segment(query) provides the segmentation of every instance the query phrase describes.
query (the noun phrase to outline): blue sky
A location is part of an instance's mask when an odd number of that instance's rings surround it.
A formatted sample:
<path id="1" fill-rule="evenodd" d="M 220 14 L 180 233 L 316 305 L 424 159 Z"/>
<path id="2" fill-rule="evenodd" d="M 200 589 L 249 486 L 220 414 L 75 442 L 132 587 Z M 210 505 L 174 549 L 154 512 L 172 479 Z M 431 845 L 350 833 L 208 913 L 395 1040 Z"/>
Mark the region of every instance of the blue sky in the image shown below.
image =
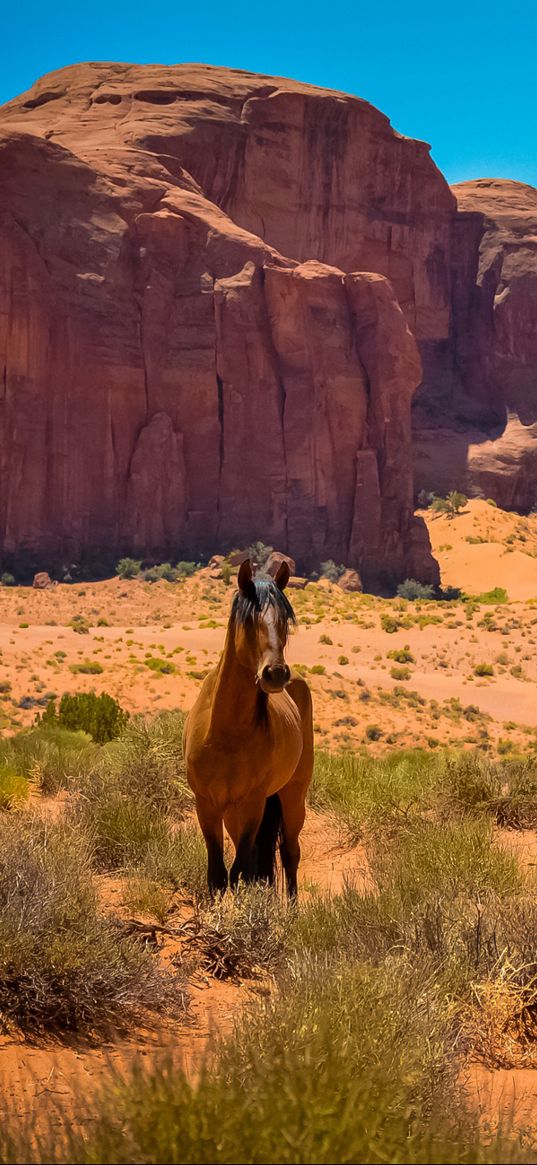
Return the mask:
<path id="1" fill-rule="evenodd" d="M 369 100 L 389 116 L 396 130 L 430 142 L 434 159 L 451 182 L 484 176 L 507 177 L 537 184 L 537 136 L 535 130 L 537 98 L 537 6 L 534 1 L 505 3 L 470 0 L 464 4 L 436 6 L 423 0 L 373 0 L 346 2 L 339 0 L 300 0 L 296 3 L 268 0 L 266 4 L 207 0 L 180 3 L 116 0 L 68 0 L 7 0 L 0 21 L 3 44 L 0 72 L 0 104 L 26 89 L 43 73 L 84 59 L 171 63 L 197 61 L 292 77 L 315 84 L 341 89 Z"/>

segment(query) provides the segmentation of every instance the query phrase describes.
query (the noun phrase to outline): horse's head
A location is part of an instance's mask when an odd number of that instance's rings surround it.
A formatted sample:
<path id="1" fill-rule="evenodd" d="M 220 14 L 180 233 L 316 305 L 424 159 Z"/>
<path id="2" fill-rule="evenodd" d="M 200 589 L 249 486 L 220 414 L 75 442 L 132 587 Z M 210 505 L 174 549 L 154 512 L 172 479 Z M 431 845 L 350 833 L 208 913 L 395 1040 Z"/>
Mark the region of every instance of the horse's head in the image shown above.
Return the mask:
<path id="1" fill-rule="evenodd" d="M 247 560 L 240 565 L 238 577 L 238 590 L 233 602 L 231 617 L 231 628 L 234 632 L 236 656 L 241 664 L 253 671 L 262 690 L 268 694 L 282 691 L 290 679 L 290 670 L 284 659 L 284 653 L 289 631 L 289 625 L 295 623 L 295 618 L 291 605 L 283 592 L 289 578 L 289 566 L 283 561 L 274 578 L 266 575 L 253 575 L 251 561 Z"/>

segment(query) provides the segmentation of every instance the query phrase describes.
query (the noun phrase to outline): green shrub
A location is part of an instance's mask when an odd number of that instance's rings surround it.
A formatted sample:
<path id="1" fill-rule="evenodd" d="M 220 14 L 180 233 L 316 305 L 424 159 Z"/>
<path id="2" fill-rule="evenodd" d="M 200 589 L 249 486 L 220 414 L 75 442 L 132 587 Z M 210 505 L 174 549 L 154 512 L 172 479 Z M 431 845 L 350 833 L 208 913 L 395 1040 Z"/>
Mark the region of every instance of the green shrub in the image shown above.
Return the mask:
<path id="1" fill-rule="evenodd" d="M 132 579 L 138 577 L 141 571 L 141 562 L 127 557 L 119 561 L 116 566 L 116 574 L 123 579 Z"/>
<path id="2" fill-rule="evenodd" d="M 407 579 L 397 587 L 397 595 L 402 598 L 410 601 L 419 600 L 429 600 L 434 598 L 434 586 L 423 584 L 414 579 Z"/>
<path id="3" fill-rule="evenodd" d="M 158 674 L 174 674 L 176 670 L 174 663 L 170 660 L 157 657 L 148 657 L 143 661 L 147 667 Z"/>
<path id="4" fill-rule="evenodd" d="M 74 695 L 64 694 L 57 711 L 55 701 L 51 701 L 40 719 L 40 724 L 46 727 L 58 725 L 73 732 L 83 731 L 89 734 L 97 743 L 102 744 L 112 740 L 119 736 L 126 726 L 130 715 L 123 710 L 115 699 L 106 693 L 83 692 Z"/>
<path id="5" fill-rule="evenodd" d="M 199 568 L 200 564 L 192 561 L 181 561 L 176 564 L 175 570 L 178 578 L 182 578 L 191 577 Z M 227 563 L 223 565 L 228 568 L 229 572 L 227 576 L 228 582 L 229 582 L 231 575 L 231 569 Z M 226 580 L 226 575 L 223 567 L 222 576 L 225 582 Z"/>
<path id="6" fill-rule="evenodd" d="M 477 676 L 489 677 L 494 675 L 494 668 L 492 664 L 484 663 L 478 663 L 474 668 L 474 674 Z"/>
<path id="7" fill-rule="evenodd" d="M 173 881 L 181 867 L 186 844 L 192 851 L 191 839 L 185 835 L 177 837 L 177 844 L 174 850 L 174 831 L 176 824 L 169 814 L 182 816 L 192 805 L 192 795 L 186 780 L 182 746 L 183 717 L 176 713 L 163 713 L 152 719 L 133 717 L 120 737 L 102 749 L 99 764 L 84 788 L 84 795 L 76 811 L 92 837 L 98 862 L 103 868 L 145 867 L 149 876 L 160 877 Z M 185 859 L 185 867 L 192 871 L 198 859 L 191 853 L 192 861 Z"/>
<path id="8" fill-rule="evenodd" d="M 467 505 L 468 501 L 467 497 L 458 491 L 454 490 L 449 493 L 445 498 L 437 497 L 433 500 L 431 507 L 432 511 L 441 514 L 445 514 L 449 517 L 453 517 L 459 514 L 462 509 Z"/>
<path id="9" fill-rule="evenodd" d="M 98 661 L 86 659 L 84 661 L 70 665 L 69 670 L 74 674 L 90 674 L 95 675 L 104 673 L 104 668 Z"/>
<path id="10" fill-rule="evenodd" d="M 23 777 L 36 783 L 45 794 L 54 794 L 61 788 L 78 789 L 83 785 L 95 768 L 98 752 L 90 736 L 83 732 L 72 732 L 60 727 L 57 723 L 49 722 L 42 726 L 22 731 L 2 743 L 0 754 L 2 761 Z"/>
<path id="11" fill-rule="evenodd" d="M 333 583 L 337 583 L 338 579 L 342 576 L 346 569 L 346 567 L 342 564 L 338 565 L 331 559 L 321 563 L 319 568 L 320 576 L 327 579 Z"/>
<path id="12" fill-rule="evenodd" d="M 399 619 L 387 613 L 382 613 L 380 619 L 381 627 L 386 633 L 391 634 L 395 633 L 401 628 L 401 623 Z"/>
<path id="13" fill-rule="evenodd" d="M 29 785 L 28 780 L 7 763 L 0 758 L 0 810 L 10 809 L 25 801 L 29 795 Z"/>
<path id="14" fill-rule="evenodd" d="M 16 581 L 13 575 L 9 572 L 5 572 L 1 575 L 0 580 L 1 584 L 6 587 L 16 585 Z"/>
<path id="15" fill-rule="evenodd" d="M 484 592 L 479 595 L 472 598 L 472 602 L 494 605 L 502 605 L 509 602 L 508 594 L 505 588 L 497 587 L 487 592 Z"/>
<path id="16" fill-rule="evenodd" d="M 387 653 L 389 658 L 400 664 L 415 663 L 415 658 L 412 653 L 408 644 L 402 648 L 393 650 Z"/>

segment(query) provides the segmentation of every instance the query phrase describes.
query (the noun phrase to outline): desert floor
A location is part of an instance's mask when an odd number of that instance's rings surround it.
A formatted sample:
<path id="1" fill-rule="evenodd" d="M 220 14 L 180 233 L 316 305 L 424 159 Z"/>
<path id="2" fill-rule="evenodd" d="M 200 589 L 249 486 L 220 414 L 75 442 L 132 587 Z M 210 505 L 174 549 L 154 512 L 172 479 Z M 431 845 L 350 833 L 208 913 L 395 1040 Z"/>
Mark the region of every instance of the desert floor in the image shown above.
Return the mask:
<path id="1" fill-rule="evenodd" d="M 366 748 L 375 753 L 411 746 L 478 745 L 495 756 L 537 749 L 537 516 L 521 518 L 476 500 L 459 516 L 450 520 L 423 512 L 441 568 L 443 585 L 459 587 L 472 601 L 415 602 L 346 593 L 326 580 L 292 588 L 289 593 L 299 622 L 289 644 L 288 661 L 306 675 L 314 693 L 316 746 L 329 750 Z M 43 592 L 17 586 L 0 588 L 0 707 L 4 734 L 31 724 L 48 697 L 76 690 L 108 691 L 129 711 L 188 710 L 208 669 L 216 663 L 222 648 L 233 589 L 206 568 L 182 583 L 109 580 L 104 582 L 61 585 Z M 228 1031 L 245 997 L 262 987 L 248 983 L 218 982 L 199 967 L 190 985 L 191 1009 L 189 1022 L 168 1023 L 101 1047 L 38 1045 L 8 1035 L 0 1038 L 0 1078 L 5 1096 L 22 1116 L 46 1111 L 56 1100 L 69 1109 L 74 1091 L 98 1083 L 110 1062 L 123 1065 L 137 1058 L 171 1052 L 195 1072 L 211 1031 Z M 349 846 L 331 819 L 310 810 L 303 838 L 302 886 L 335 892 L 340 888 L 345 871 L 366 880 L 368 860 L 361 846 Z M 479 1064 L 469 1067 L 468 1087 L 491 1116 L 514 1104 L 524 1123 L 537 1113 L 537 1069 L 493 1071 Z M 537 838 L 531 830 L 499 838 L 503 845 L 517 846 L 523 867 L 535 866 Z M 107 878 L 102 887 L 104 905 L 126 913 L 120 881 Z M 160 940 L 164 960 L 181 947 L 181 937 L 165 936 Z M 496 603 L 478 598 L 496 587 L 506 588 L 508 601 Z"/>
<path id="2" fill-rule="evenodd" d="M 376 751 L 395 746 L 479 745 L 503 752 L 537 747 L 537 515 L 525 518 L 503 512 L 484 502 L 472 501 L 461 515 L 451 520 L 423 512 L 441 568 L 443 586 L 456 586 L 473 597 L 503 586 L 509 602 L 407 602 L 345 592 L 325 580 L 289 590 L 299 624 L 289 643 L 288 661 L 307 676 L 314 694 L 317 746 L 337 750 L 366 745 Z M 181 583 L 110 580 L 96 583 L 64 584 L 43 592 L 27 587 L 0 588 L 0 691 L 3 731 L 30 724 L 46 697 L 76 690 L 108 691 L 130 712 L 191 707 L 205 673 L 216 663 L 223 644 L 233 589 L 205 569 Z"/>

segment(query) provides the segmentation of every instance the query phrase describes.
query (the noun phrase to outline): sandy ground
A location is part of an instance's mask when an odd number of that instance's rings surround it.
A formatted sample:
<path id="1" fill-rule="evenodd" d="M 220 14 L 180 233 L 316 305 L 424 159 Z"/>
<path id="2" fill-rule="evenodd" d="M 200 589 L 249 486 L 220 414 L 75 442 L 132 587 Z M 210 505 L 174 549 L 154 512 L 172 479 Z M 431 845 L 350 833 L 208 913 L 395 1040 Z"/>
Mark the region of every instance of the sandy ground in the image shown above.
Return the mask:
<path id="1" fill-rule="evenodd" d="M 447 745 L 481 746 L 495 755 L 537 748 L 537 516 L 523 518 L 502 512 L 484 502 L 470 502 L 465 512 L 451 520 L 424 512 L 444 583 L 476 596 L 497 586 L 506 588 L 507 603 L 412 603 L 347 593 L 323 580 L 289 592 L 299 625 L 289 644 L 288 660 L 305 675 L 313 690 L 317 747 L 344 749 Z M 190 707 L 207 670 L 216 663 L 223 644 L 233 588 L 204 570 L 182 584 L 114 580 L 59 586 L 45 593 L 22 587 L 0 588 L 0 725 L 6 734 L 31 723 L 51 694 L 90 689 L 109 691 L 131 712 Z M 169 1055 L 196 1074 L 212 1033 L 229 1031 L 244 1001 L 251 998 L 256 985 L 225 983 L 196 974 L 191 987 L 190 1020 L 180 1018 L 95 1048 L 79 1045 L 37 1045 L 4 1036 L 0 1041 L 0 1086 L 8 1104 L 38 1123 L 56 1102 L 70 1113 L 76 1092 L 90 1093 L 100 1083 L 111 1063 L 123 1070 L 136 1060 Z M 337 893 L 346 877 L 367 884 L 367 859 L 362 847 L 347 848 L 334 822 L 310 812 L 302 840 L 301 884 L 306 895 L 315 887 Z M 537 1118 L 537 1070 L 493 1071 L 471 1064 L 468 1088 L 492 1120 L 513 1105 L 522 1124 Z M 501 842 L 510 846 L 529 873 L 537 863 L 535 835 L 502 831 Z M 122 885 L 108 879 L 108 908 L 121 911 Z M 484 664 L 492 668 L 492 674 L 480 676 Z M 94 673 L 77 670 L 90 664 Z"/>
<path id="2" fill-rule="evenodd" d="M 138 1030 L 126 1038 L 112 1038 L 95 1048 L 73 1038 L 67 1044 L 45 1040 L 41 1044 L 12 1036 L 0 1036 L 0 1092 L 4 1111 L 15 1113 L 20 1120 L 29 1120 L 36 1131 L 46 1125 L 51 1112 L 58 1109 L 56 1120 L 60 1124 L 65 1113 L 85 1127 L 93 1120 L 85 1116 L 79 1098 L 88 1098 L 102 1084 L 111 1068 L 121 1072 L 127 1071 L 137 1063 L 157 1065 L 159 1061 L 170 1058 L 192 1078 L 197 1075 L 210 1046 L 211 1037 L 229 1034 L 242 1007 L 260 991 L 268 991 L 268 984 L 245 982 L 218 981 L 198 970 L 189 970 L 188 993 L 190 998 L 188 1010 L 182 1018 L 159 1020 L 149 1030 Z M 323 815 L 309 810 L 302 836 L 304 856 L 300 869 L 301 885 L 306 896 L 314 891 L 338 893 L 347 877 L 356 885 L 366 885 L 368 875 L 367 860 L 363 847 L 345 845 L 337 825 Z M 99 879 L 99 890 L 104 907 L 121 917 L 132 917 L 123 902 L 123 884 L 121 878 L 104 876 Z M 183 953 L 188 960 L 191 956 L 182 942 L 164 935 L 158 937 L 161 958 L 166 961 Z M 187 922 L 190 910 L 179 905 L 180 917 Z"/>
<path id="3" fill-rule="evenodd" d="M 409 603 L 344 592 L 324 580 L 289 592 L 299 621 L 289 645 L 289 661 L 307 676 L 314 695 L 317 746 L 342 749 L 366 745 L 379 752 L 387 746 L 466 744 L 503 752 L 537 746 L 537 515 L 525 519 L 476 500 L 459 516 L 451 520 L 425 513 L 445 585 L 456 585 L 473 595 L 504 585 L 509 601 L 501 603 Z M 21 587 L 0 588 L 0 724 L 6 732 L 30 723 L 49 695 L 89 688 L 111 692 L 131 712 L 191 706 L 206 671 L 216 663 L 223 644 L 233 589 L 206 569 L 181 584 L 112 580 L 95 583 L 61 585 L 44 593 Z M 481 675 L 484 666 L 493 668 L 490 675 Z"/>

